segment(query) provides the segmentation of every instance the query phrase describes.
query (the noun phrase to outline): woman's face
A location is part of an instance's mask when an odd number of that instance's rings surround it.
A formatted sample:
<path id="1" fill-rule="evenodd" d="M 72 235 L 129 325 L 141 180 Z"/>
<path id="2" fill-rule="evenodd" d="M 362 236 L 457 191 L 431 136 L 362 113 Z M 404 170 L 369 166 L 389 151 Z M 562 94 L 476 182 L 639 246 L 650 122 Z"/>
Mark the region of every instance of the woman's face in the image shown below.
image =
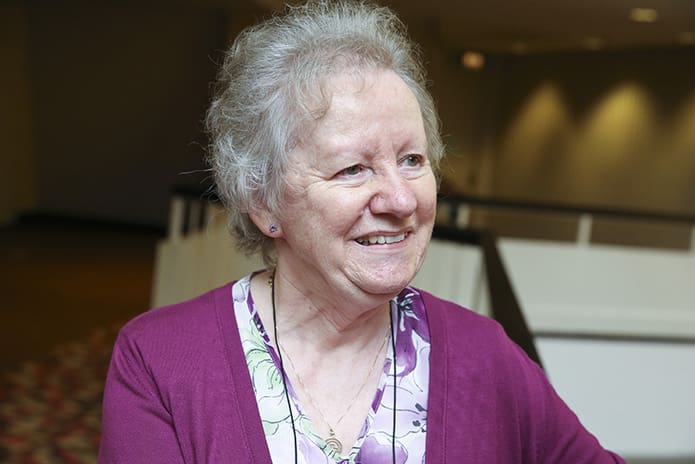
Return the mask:
<path id="1" fill-rule="evenodd" d="M 305 292 L 329 298 L 337 298 L 392 297 L 409 283 L 422 263 L 434 223 L 436 203 L 436 180 L 427 158 L 427 141 L 418 103 L 406 84 L 392 71 L 374 70 L 357 75 L 348 73 L 329 79 L 327 85 L 331 97 L 328 111 L 317 123 L 316 127 L 292 153 L 287 171 L 285 201 L 276 242 L 280 272 Z"/>

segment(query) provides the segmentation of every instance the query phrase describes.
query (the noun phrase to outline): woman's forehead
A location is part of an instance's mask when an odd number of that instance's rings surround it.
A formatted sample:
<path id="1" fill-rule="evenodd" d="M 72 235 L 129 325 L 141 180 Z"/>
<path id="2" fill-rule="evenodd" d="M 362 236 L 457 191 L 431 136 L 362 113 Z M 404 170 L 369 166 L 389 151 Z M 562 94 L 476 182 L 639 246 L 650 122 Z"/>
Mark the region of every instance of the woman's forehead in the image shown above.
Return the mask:
<path id="1" fill-rule="evenodd" d="M 297 147 L 299 152 L 304 152 L 303 156 L 318 161 L 337 155 L 364 155 L 385 152 L 399 152 L 404 149 L 422 152 L 426 149 L 426 138 L 422 118 L 417 100 L 405 83 L 393 72 L 383 72 L 359 76 L 347 75 L 337 76 L 331 80 L 331 94 L 330 105 L 323 116 L 314 122 L 310 130 L 305 130 L 302 135 L 302 140 Z"/>
<path id="2" fill-rule="evenodd" d="M 415 124 L 422 123 L 419 105 L 415 95 L 401 78 L 391 70 L 378 69 L 358 72 L 352 71 L 332 75 L 324 81 L 323 99 L 320 115 L 315 118 L 310 131 L 304 131 L 315 136 L 323 132 L 342 131 L 350 131 L 375 121 L 385 123 L 395 119 L 403 120 L 412 119 Z"/>

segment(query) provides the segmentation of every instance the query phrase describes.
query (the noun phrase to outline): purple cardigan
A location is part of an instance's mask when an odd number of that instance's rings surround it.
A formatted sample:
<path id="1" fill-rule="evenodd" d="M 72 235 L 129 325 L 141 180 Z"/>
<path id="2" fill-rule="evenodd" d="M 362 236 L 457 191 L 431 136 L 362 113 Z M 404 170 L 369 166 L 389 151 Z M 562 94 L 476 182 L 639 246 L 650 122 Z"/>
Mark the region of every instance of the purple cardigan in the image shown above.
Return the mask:
<path id="1" fill-rule="evenodd" d="M 99 463 L 271 463 L 233 311 L 230 283 L 192 300 L 147 312 L 132 320 L 122 329 L 114 348 L 104 394 L 102 438 Z M 426 452 L 427 463 L 481 464 L 544 463 L 596 464 L 625 462 L 619 457 L 603 449 L 595 438 L 587 432 L 555 392 L 540 369 L 508 338 L 498 323 L 422 291 L 427 313 L 431 340 L 430 374 Z"/>

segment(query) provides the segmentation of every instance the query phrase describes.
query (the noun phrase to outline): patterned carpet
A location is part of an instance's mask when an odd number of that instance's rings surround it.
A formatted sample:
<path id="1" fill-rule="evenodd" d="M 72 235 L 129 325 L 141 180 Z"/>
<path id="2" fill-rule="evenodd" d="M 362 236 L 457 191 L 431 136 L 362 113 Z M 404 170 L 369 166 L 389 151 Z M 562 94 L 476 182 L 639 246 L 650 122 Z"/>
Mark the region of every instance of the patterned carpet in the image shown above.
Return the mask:
<path id="1" fill-rule="evenodd" d="M 95 331 L 87 340 L 64 344 L 56 348 L 47 359 L 37 362 L 26 363 L 19 369 L 4 375 L 0 382 L 0 463 L 25 464 L 64 463 L 96 463 L 100 435 L 101 401 L 104 382 L 112 347 L 117 331 L 116 326 L 110 329 Z"/>

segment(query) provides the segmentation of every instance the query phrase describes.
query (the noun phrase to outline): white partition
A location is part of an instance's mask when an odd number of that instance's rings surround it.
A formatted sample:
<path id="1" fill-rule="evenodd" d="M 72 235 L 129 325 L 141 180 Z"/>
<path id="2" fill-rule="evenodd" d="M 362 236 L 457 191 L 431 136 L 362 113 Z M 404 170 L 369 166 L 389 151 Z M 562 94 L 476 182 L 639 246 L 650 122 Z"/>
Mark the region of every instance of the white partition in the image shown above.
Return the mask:
<path id="1" fill-rule="evenodd" d="M 540 337 L 536 339 L 537 348 L 553 385 L 587 428 L 598 437 L 602 444 L 626 457 L 654 458 L 654 462 L 669 462 L 661 459 L 677 459 L 681 462 L 695 462 L 695 345 L 598 340 L 557 339 Z"/>
<path id="2" fill-rule="evenodd" d="M 186 235 L 182 237 L 174 236 L 160 242 L 157 246 L 153 289 L 152 294 L 152 308 L 182 301 L 196 296 L 232 280 L 264 267 L 260 258 L 249 258 L 235 249 L 225 224 L 224 214 L 214 214 L 204 229 Z"/>
<path id="3" fill-rule="evenodd" d="M 577 332 L 595 334 L 626 334 L 633 335 L 695 337 L 695 252 L 599 245 L 581 246 L 571 243 L 512 239 L 500 239 L 501 254 L 532 331 L 537 332 Z"/>
<path id="4" fill-rule="evenodd" d="M 500 242 L 501 254 L 532 332 L 552 334 L 625 335 L 651 337 L 695 338 L 695 253 L 683 251 L 526 240 L 504 238 Z M 641 458 L 640 462 L 695 462 L 695 344 L 544 337 L 536 338 L 537 348 L 552 383 L 582 421 L 605 445 L 627 457 Z"/>

